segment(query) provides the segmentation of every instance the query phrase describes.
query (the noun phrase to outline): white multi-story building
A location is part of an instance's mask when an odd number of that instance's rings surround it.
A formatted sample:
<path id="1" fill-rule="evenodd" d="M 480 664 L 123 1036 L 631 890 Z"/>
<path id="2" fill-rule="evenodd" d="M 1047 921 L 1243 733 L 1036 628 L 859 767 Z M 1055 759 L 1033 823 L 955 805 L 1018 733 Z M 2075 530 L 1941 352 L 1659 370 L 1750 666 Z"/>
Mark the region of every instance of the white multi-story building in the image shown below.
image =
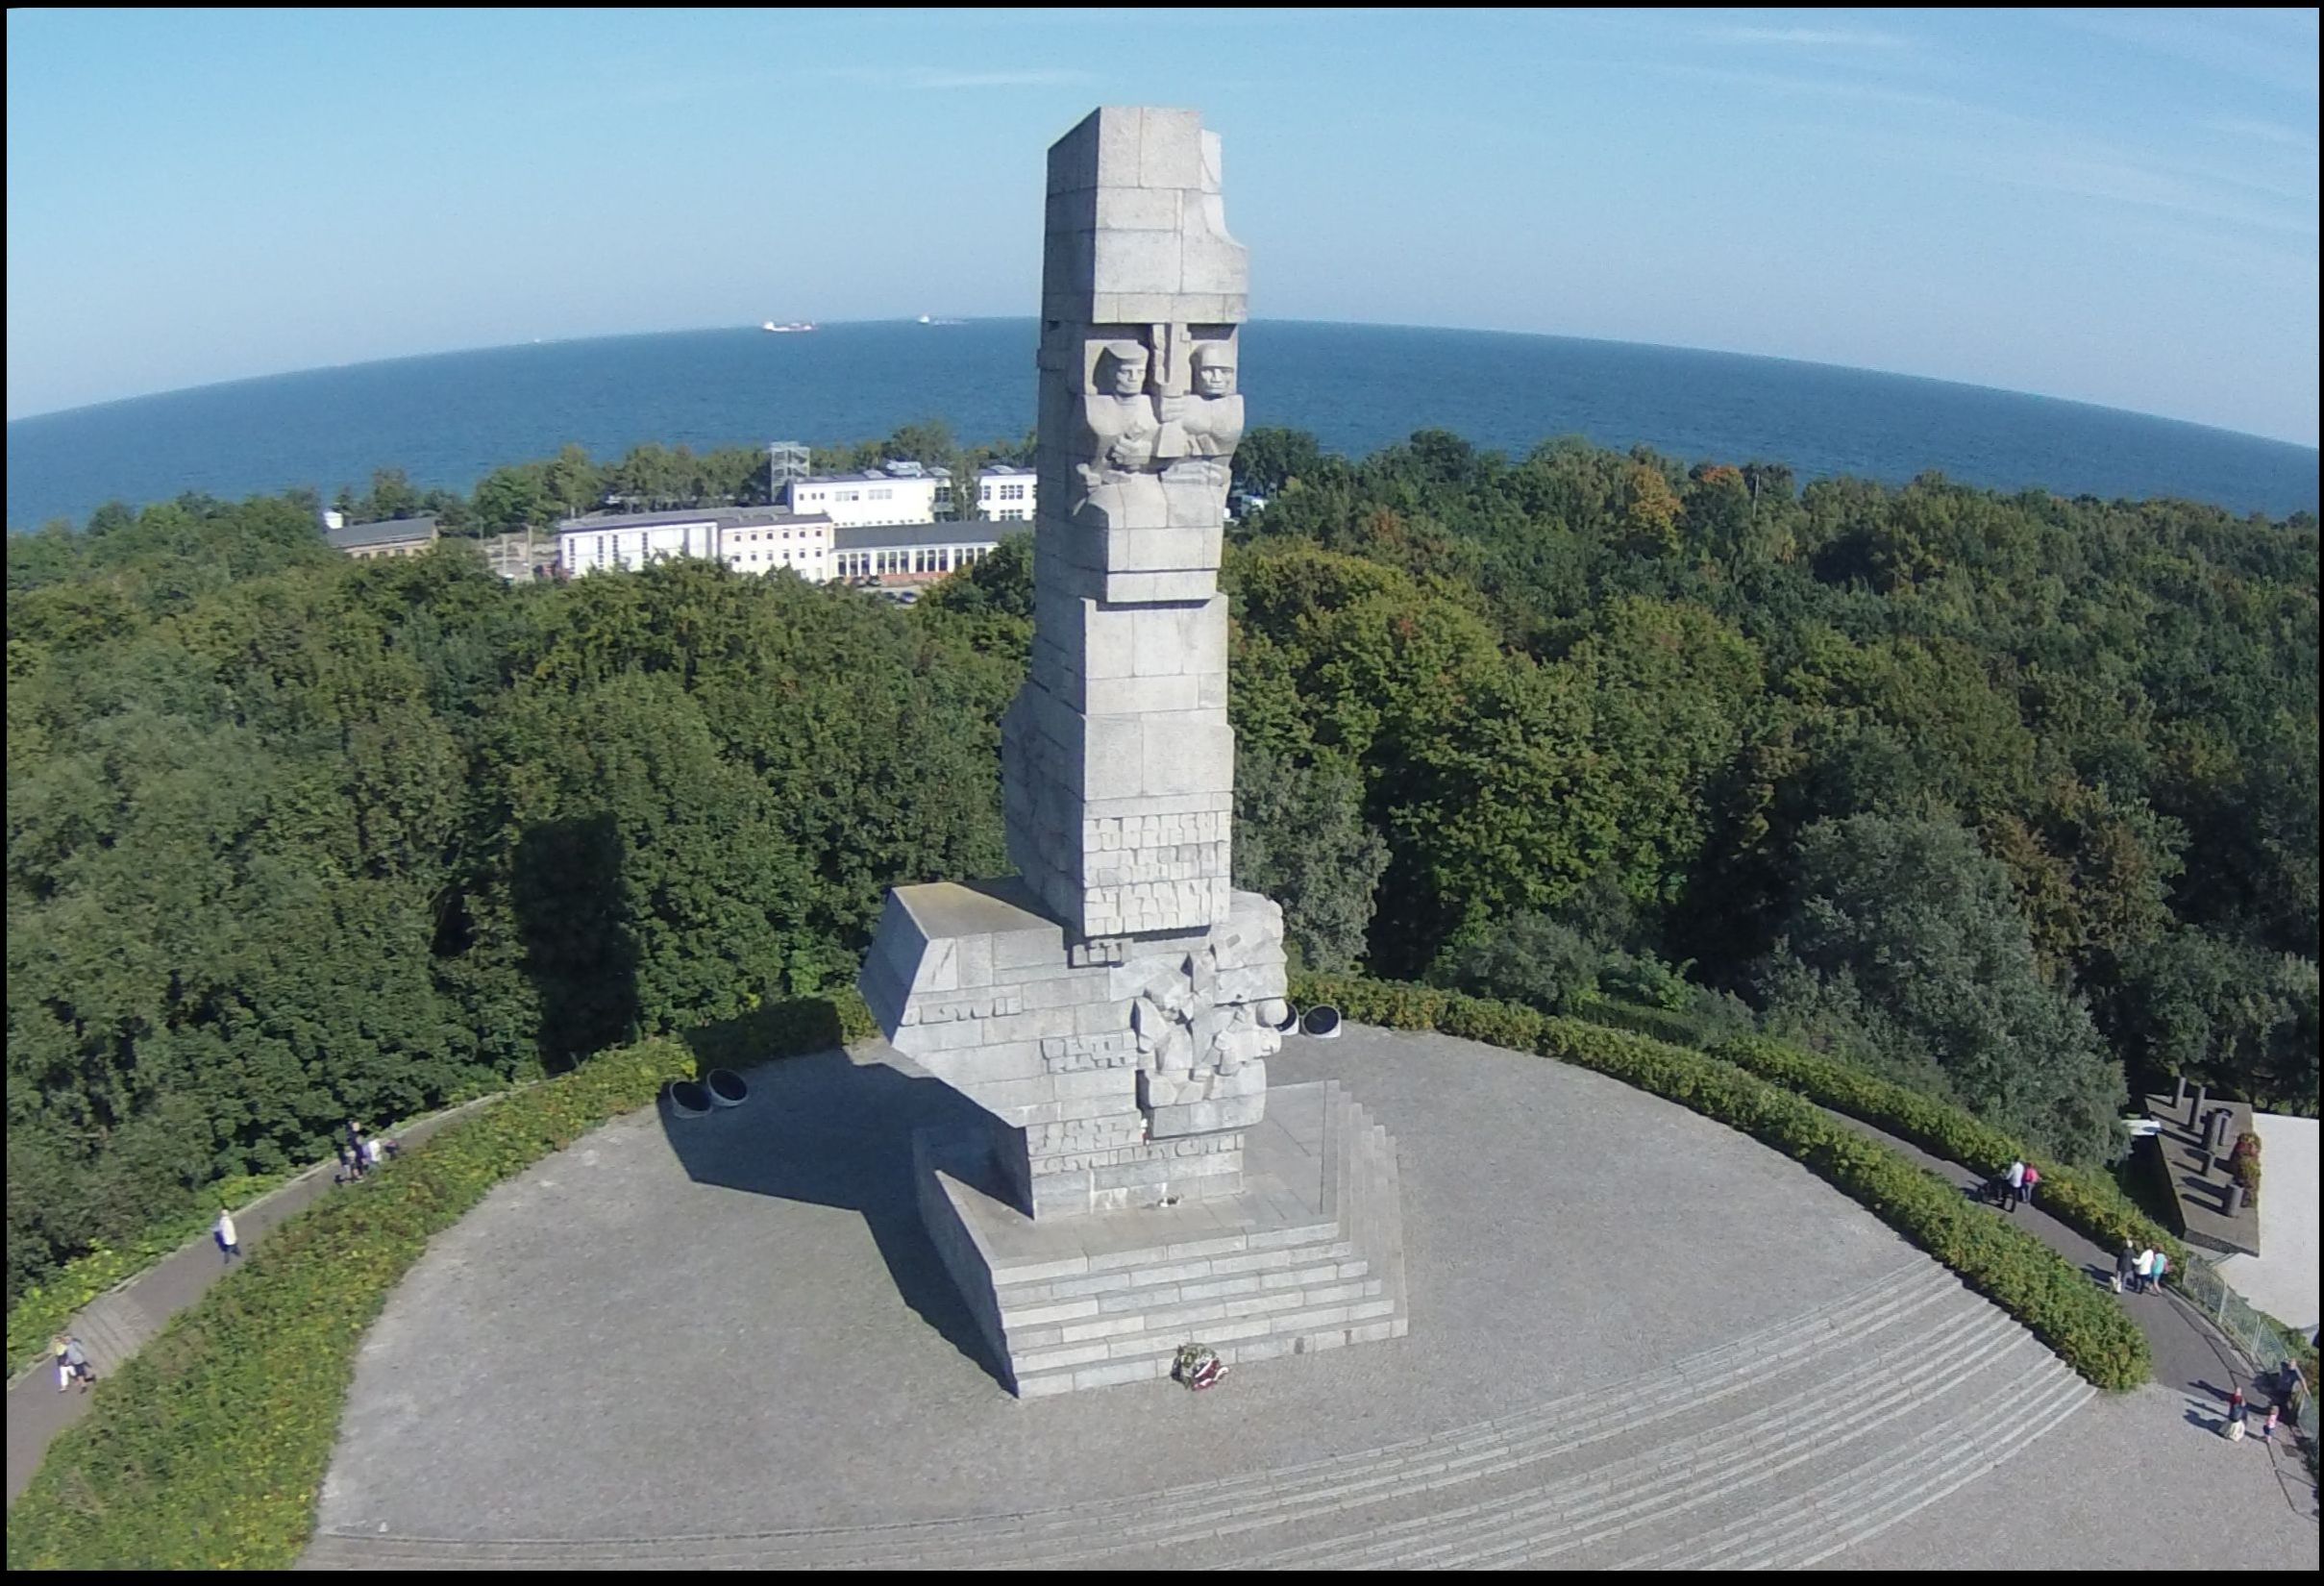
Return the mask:
<path id="1" fill-rule="evenodd" d="M 950 471 L 900 460 L 877 472 L 805 476 L 788 482 L 787 502 L 796 513 L 827 513 L 838 529 L 931 523 L 953 508 Z M 1035 475 L 1033 469 L 1002 464 L 979 469 L 978 499 L 983 517 L 999 521 L 1031 521 L 1035 505 Z"/>
<path id="2" fill-rule="evenodd" d="M 833 576 L 834 525 L 828 516 L 821 513 L 801 514 L 770 509 L 740 514 L 721 527 L 719 558 L 736 571 L 762 575 L 790 570 L 808 582 L 824 582 Z"/>
<path id="3" fill-rule="evenodd" d="M 983 517 L 996 521 L 1032 521 L 1036 503 L 1035 484 L 1036 475 L 1034 469 L 997 463 L 979 470 L 978 498 Z"/>
<path id="4" fill-rule="evenodd" d="M 737 571 L 759 574 L 789 570 L 807 582 L 823 582 L 832 576 L 832 520 L 820 513 L 802 514 L 770 508 L 708 508 L 647 513 L 599 514 L 565 520 L 558 527 L 558 568 L 567 577 L 606 569 L 635 570 L 655 561 L 689 557 L 721 561 Z"/>
<path id="5" fill-rule="evenodd" d="M 910 468 L 910 472 L 890 471 L 807 476 L 789 482 L 788 502 L 793 513 L 825 513 L 837 528 L 927 523 L 934 521 L 938 493 L 949 491 L 949 477 L 941 470 L 920 470 L 917 465 L 892 464 L 890 469 Z"/>

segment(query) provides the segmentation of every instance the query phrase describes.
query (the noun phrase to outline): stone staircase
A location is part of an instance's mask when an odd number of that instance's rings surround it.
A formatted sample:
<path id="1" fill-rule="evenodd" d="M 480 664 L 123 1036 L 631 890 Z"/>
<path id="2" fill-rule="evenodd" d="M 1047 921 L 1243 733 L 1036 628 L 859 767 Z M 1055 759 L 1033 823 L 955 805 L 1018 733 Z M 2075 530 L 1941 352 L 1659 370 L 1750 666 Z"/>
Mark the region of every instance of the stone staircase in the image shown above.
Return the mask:
<path id="1" fill-rule="evenodd" d="M 1212 1347 L 1228 1365 L 1402 1336 L 1407 1328 L 1398 1165 L 1391 1137 L 1335 1081 L 1322 1083 L 1320 1191 L 1314 1201 L 1250 1196 L 1195 1210 L 1215 1219 L 1210 1237 L 1116 1246 L 1089 1252 L 1080 1271 L 1059 1275 L 1054 1260 L 991 1258 L 987 1268 L 1018 1395 L 1025 1398 L 1168 1376 L 1179 1347 L 1198 1340 Z"/>
<path id="2" fill-rule="evenodd" d="M 1049 1510 L 908 1524 L 658 1539 L 489 1543 L 363 1535 L 317 1537 L 309 1567 L 520 1567 L 1063 1568 L 1101 1561 L 1106 1567 L 1359 1568 L 1469 1567 L 1673 1568 L 1802 1567 L 1834 1556 L 1990 1471 L 2068 1416 L 2094 1393 L 2025 1331 L 1933 1263 L 1919 1257 L 1888 1277 L 1774 1327 L 1627 1380 L 1571 1394 L 1494 1421 L 1324 1460 Z"/>

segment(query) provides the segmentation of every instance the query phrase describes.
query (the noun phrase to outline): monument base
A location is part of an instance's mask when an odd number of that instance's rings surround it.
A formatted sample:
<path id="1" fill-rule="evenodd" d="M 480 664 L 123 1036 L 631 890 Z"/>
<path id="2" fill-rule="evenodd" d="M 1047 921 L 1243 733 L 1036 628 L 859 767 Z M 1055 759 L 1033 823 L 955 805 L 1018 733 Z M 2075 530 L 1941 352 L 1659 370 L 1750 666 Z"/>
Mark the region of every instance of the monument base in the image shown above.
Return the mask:
<path id="1" fill-rule="evenodd" d="M 1394 1142 L 1335 1081 L 1272 1088 L 1264 1120 L 1248 1129 L 1241 1190 L 1233 1196 L 1037 1222 L 979 1186 L 993 1182 L 988 1134 L 921 1130 L 915 1139 L 915 1177 L 922 1218 L 1012 1392 L 1022 1399 L 1168 1376 L 1181 1345 L 1206 1343 L 1228 1364 L 1403 1336 L 1407 1328 L 1398 1172 Z"/>
<path id="2" fill-rule="evenodd" d="M 1231 893 L 1227 917 L 1206 929 L 1097 940 L 1075 939 L 1014 879 L 970 884 L 933 883 L 893 888 L 859 982 L 867 1005 L 896 1050 L 994 1115 L 996 1164 L 1017 1207 L 1034 1216 L 1101 1213 L 1238 1193 L 1244 1167 L 1242 1131 L 1265 1115 L 1265 1056 L 1279 1046 L 1285 975 L 1280 907 L 1254 893 Z"/>

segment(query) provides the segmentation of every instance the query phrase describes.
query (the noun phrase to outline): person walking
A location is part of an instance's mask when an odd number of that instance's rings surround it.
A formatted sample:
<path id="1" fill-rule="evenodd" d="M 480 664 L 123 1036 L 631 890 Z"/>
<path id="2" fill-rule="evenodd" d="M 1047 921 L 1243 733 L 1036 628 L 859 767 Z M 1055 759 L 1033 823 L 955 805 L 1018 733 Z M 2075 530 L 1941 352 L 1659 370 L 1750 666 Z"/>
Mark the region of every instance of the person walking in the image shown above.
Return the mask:
<path id="1" fill-rule="evenodd" d="M 2115 1274 L 2113 1284 L 2114 1292 L 2117 1294 L 2132 1292 L 2137 1274 L 2138 1252 L 2134 1243 L 2126 1237 L 2115 1258 Z"/>
<path id="2" fill-rule="evenodd" d="M 84 1347 L 77 1335 L 58 1335 L 55 1343 L 59 1372 L 59 1392 L 66 1391 L 76 1378 L 82 1383 L 82 1392 L 87 1393 L 95 1380 L 95 1372 Z"/>
<path id="3" fill-rule="evenodd" d="M 240 1255 L 237 1231 L 230 1209 L 222 1207 L 213 1229 L 214 1237 L 222 1252 L 222 1264 L 230 1265 L 234 1259 Z"/>
<path id="4" fill-rule="evenodd" d="M 2004 1177 L 2006 1191 L 2003 1199 L 2005 1207 L 2014 1215 L 2022 1195 L 2026 1165 L 2022 1160 L 2014 1158 Z"/>
<path id="5" fill-rule="evenodd" d="M 2249 1407 L 2240 1390 L 2236 1390 L 2231 1396 L 2222 1433 L 2229 1441 L 2240 1441 L 2246 1434 Z"/>
<path id="6" fill-rule="evenodd" d="M 2157 1252 L 2150 1247 L 2140 1249 L 2134 1267 L 2135 1286 L 2134 1292 L 2145 1293 L 2153 1272 Z"/>
<path id="7" fill-rule="evenodd" d="M 2025 1168 L 2018 1189 L 2018 1203 L 2022 1205 L 2030 1205 L 2040 1176 L 2036 1168 L 2029 1164 Z"/>
<path id="8" fill-rule="evenodd" d="M 2150 1292 L 2160 1292 L 2170 1264 L 2167 1254 L 2158 1249 L 2154 1253 L 2154 1257 L 2149 1285 Z"/>

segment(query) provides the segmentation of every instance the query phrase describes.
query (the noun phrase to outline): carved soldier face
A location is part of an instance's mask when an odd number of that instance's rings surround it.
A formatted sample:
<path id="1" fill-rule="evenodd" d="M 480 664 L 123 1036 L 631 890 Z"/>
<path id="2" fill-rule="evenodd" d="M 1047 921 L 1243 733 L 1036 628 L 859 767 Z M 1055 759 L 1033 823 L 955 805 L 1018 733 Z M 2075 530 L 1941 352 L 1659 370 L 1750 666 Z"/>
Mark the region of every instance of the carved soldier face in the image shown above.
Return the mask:
<path id="1" fill-rule="evenodd" d="M 1143 347 L 1126 345 L 1119 347 L 1109 347 L 1101 354 L 1099 364 L 1099 382 L 1102 389 L 1117 397 L 1134 397 L 1143 393 L 1147 383 L 1148 354 Z"/>
<path id="2" fill-rule="evenodd" d="M 1228 358 L 1198 358 L 1195 374 L 1196 387 L 1199 394 L 1207 398 L 1224 397 L 1235 393 L 1236 368 Z"/>

